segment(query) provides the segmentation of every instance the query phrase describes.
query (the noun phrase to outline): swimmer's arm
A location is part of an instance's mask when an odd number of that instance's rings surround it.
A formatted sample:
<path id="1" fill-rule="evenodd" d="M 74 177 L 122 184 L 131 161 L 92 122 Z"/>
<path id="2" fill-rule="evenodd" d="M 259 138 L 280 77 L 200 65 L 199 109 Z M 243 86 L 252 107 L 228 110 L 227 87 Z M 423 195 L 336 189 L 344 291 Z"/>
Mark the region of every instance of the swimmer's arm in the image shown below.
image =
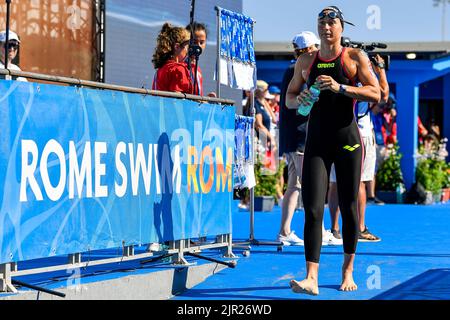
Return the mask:
<path id="1" fill-rule="evenodd" d="M 376 76 L 371 68 L 371 62 L 367 56 L 359 50 L 358 51 L 351 53 L 351 59 L 355 62 L 357 71 L 357 77 L 362 85 L 361 87 L 346 85 L 345 95 L 359 101 L 365 101 L 374 103 L 378 103 L 380 99 L 380 88 Z M 335 81 L 332 77 L 326 75 L 322 75 L 316 78 L 321 90 L 329 90 L 335 93 L 339 93 L 341 84 Z"/>
<path id="2" fill-rule="evenodd" d="M 299 105 L 299 101 L 298 101 L 297 97 L 300 93 L 301 89 L 305 83 L 305 81 L 302 75 L 303 65 L 301 59 L 297 59 L 297 61 L 295 65 L 294 74 L 288 86 L 286 94 L 286 105 L 288 109 L 298 109 Z"/>

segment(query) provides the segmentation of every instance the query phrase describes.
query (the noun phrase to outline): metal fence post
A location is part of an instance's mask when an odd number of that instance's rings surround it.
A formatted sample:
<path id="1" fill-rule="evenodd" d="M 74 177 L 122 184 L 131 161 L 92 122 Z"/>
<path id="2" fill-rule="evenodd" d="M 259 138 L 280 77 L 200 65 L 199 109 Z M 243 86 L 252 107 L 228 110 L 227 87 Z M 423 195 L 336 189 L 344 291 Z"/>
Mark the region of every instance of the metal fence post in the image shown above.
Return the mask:
<path id="1" fill-rule="evenodd" d="M 236 258 L 236 255 L 232 252 L 233 244 L 232 239 L 232 235 L 231 233 L 225 235 L 225 241 L 227 244 L 227 246 L 225 252 L 223 256 L 226 258 Z"/>
<path id="2" fill-rule="evenodd" d="M 177 251 L 174 258 L 174 264 L 177 265 L 189 265 L 189 264 L 185 258 L 184 256 L 185 242 L 187 240 L 177 240 L 172 242 L 173 244 L 173 249 L 177 249 Z"/>
<path id="3" fill-rule="evenodd" d="M 12 283 L 11 274 L 11 273 L 16 267 L 11 265 L 11 263 L 7 263 L 5 264 L 0 264 L 0 292 L 10 292 L 15 293 L 19 292 L 17 290 Z"/>
<path id="4" fill-rule="evenodd" d="M 68 257 L 68 264 L 73 265 L 81 263 L 81 253 L 75 253 L 73 254 L 69 254 Z"/>
<path id="5" fill-rule="evenodd" d="M 124 246 L 123 249 L 123 257 L 130 257 L 134 255 L 134 246 Z"/>

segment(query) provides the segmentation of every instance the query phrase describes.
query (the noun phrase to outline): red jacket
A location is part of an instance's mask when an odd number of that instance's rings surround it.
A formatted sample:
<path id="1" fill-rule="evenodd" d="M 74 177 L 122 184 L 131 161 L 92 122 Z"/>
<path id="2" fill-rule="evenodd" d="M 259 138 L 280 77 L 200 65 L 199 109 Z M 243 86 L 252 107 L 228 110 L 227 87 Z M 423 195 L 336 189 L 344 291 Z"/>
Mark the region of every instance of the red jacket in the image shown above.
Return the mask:
<path id="1" fill-rule="evenodd" d="M 175 92 L 180 92 L 189 94 L 193 94 L 193 85 L 189 70 L 187 64 L 184 62 L 177 62 L 173 60 L 168 60 L 165 65 L 158 69 L 153 80 L 152 89 L 157 90 Z"/>

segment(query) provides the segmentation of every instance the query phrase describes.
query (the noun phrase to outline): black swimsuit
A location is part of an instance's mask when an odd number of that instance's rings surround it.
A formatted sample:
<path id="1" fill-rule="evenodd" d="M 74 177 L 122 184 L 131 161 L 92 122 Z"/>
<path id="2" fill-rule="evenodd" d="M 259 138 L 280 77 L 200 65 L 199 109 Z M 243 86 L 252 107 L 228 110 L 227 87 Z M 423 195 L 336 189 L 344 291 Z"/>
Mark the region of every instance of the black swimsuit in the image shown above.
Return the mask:
<path id="1" fill-rule="evenodd" d="M 344 252 L 348 254 L 355 253 L 358 237 L 358 205 L 357 205 L 363 155 L 363 146 L 354 114 L 355 100 L 342 94 L 327 90 L 320 93 L 319 100 L 312 109 L 309 118 L 302 177 L 302 195 L 305 211 L 305 219 L 304 236 L 306 261 L 319 263 L 322 240 L 322 222 L 331 166 L 334 162 L 338 189 L 339 205 L 342 217 L 342 228 Z M 340 55 L 333 60 L 323 61 L 317 53 L 314 61 L 311 66 L 307 84 L 309 88 L 319 75 L 329 75 L 339 84 L 355 85 L 355 81 L 351 81 L 346 73 L 342 58 L 343 50 Z"/>

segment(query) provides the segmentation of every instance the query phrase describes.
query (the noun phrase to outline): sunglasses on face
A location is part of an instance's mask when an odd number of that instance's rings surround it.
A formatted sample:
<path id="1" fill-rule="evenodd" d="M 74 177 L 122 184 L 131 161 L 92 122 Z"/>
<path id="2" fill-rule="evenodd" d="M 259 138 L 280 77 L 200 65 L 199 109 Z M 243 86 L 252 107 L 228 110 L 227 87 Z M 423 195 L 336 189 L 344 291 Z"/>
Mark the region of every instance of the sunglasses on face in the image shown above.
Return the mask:
<path id="1" fill-rule="evenodd" d="M 301 49 L 295 49 L 296 54 L 299 55 L 303 54 L 304 53 L 308 52 L 308 48 L 305 48 Z"/>
<path id="2" fill-rule="evenodd" d="M 8 45 L 9 49 L 12 49 L 17 50 L 19 47 L 19 43 L 15 42 L 9 42 Z"/>
<path id="3" fill-rule="evenodd" d="M 320 18 L 318 19 L 323 19 L 327 17 L 331 18 L 332 19 L 339 18 L 339 19 L 341 18 L 339 14 L 339 13 L 332 11 L 327 12 L 329 13 L 321 12 L 320 12 L 318 16 Z"/>
<path id="4" fill-rule="evenodd" d="M 183 42 L 179 45 L 182 47 L 186 47 L 185 46 L 189 45 L 190 41 L 191 40 L 188 40 Z"/>

